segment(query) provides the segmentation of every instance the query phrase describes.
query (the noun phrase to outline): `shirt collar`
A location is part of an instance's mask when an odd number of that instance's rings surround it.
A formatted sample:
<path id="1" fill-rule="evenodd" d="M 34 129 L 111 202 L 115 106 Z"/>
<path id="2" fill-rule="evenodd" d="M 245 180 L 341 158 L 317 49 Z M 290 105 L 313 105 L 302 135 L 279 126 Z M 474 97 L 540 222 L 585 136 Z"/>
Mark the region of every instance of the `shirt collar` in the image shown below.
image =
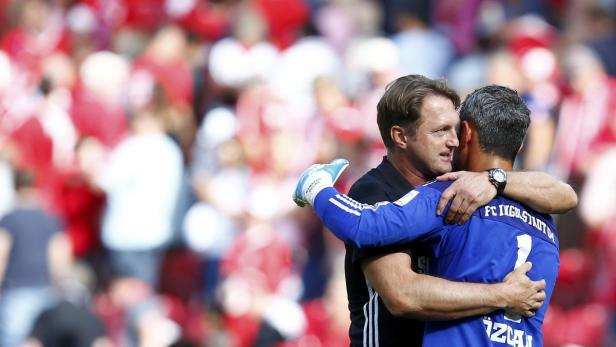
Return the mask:
<path id="1" fill-rule="evenodd" d="M 386 156 L 383 156 L 383 159 L 376 169 L 382 176 L 385 180 L 386 183 L 397 190 L 399 189 L 403 189 L 407 191 L 414 189 L 414 186 L 409 182 L 406 179 L 389 161 Z"/>

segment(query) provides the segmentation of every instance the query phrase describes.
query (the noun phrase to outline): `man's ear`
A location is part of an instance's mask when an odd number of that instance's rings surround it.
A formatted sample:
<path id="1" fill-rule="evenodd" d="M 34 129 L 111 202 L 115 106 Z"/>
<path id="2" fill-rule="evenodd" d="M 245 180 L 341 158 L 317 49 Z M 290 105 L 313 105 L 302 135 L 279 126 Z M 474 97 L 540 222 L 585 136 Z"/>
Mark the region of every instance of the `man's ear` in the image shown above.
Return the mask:
<path id="1" fill-rule="evenodd" d="M 396 125 L 395 125 L 391 127 L 390 132 L 390 136 L 395 146 L 402 149 L 406 149 L 407 147 L 409 138 L 407 134 L 406 135 L 406 131 L 403 127 Z"/>
<path id="2" fill-rule="evenodd" d="M 469 144 L 472 138 L 472 131 L 470 123 L 467 121 L 462 121 L 460 134 L 459 139 L 459 146 L 460 148 L 467 147 Z"/>

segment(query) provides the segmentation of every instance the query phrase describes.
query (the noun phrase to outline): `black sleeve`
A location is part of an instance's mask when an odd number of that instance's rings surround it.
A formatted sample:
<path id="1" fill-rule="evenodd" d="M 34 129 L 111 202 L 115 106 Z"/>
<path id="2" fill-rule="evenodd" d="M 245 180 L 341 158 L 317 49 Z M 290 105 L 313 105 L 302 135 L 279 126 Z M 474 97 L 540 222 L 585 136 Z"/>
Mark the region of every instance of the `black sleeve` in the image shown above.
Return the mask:
<path id="1" fill-rule="evenodd" d="M 375 204 L 384 201 L 394 201 L 399 198 L 389 192 L 386 186 L 375 180 L 361 180 L 352 186 L 347 195 L 358 202 L 369 204 Z M 347 251 L 350 252 L 352 261 L 354 264 L 363 259 L 369 257 L 403 252 L 410 255 L 409 245 L 405 244 L 371 248 L 364 248 L 360 249 L 348 244 L 347 247 Z"/>

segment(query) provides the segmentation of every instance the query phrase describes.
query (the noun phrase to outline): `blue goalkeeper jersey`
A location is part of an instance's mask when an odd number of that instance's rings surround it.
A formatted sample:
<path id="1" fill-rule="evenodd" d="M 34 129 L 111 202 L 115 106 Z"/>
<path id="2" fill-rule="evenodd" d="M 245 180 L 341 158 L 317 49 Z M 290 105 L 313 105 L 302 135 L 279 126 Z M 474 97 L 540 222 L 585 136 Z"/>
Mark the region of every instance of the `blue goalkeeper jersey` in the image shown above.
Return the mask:
<path id="1" fill-rule="evenodd" d="M 446 224 L 442 216 L 437 216 L 435 211 L 442 192 L 452 182 L 431 182 L 412 191 L 393 203 L 384 202 L 373 205 L 361 204 L 340 193 L 333 188 L 327 188 L 317 195 L 313 208 L 327 227 L 340 239 L 361 248 L 382 246 L 419 240 L 426 245 L 434 257 L 429 264 L 428 273 L 454 281 L 485 283 L 499 283 L 512 270 L 529 260 L 534 265 L 527 275 L 533 280 L 545 279 L 547 300 L 534 317 L 530 318 L 508 315 L 501 309 L 488 315 L 443 322 L 426 322 L 423 346 L 512 346 L 519 347 L 542 346 L 542 336 L 541 327 L 556 280 L 559 266 L 559 251 L 558 238 L 551 217 L 539 213 L 515 201 L 499 196 L 475 212 L 467 223 L 460 225 Z"/>

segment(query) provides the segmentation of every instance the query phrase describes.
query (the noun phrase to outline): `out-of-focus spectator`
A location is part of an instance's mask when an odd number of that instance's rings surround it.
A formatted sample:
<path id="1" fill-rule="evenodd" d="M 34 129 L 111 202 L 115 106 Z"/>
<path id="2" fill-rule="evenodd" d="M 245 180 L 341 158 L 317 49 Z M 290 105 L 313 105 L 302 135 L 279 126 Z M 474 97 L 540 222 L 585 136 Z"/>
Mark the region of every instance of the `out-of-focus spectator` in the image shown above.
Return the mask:
<path id="1" fill-rule="evenodd" d="M 265 41 L 266 29 L 264 21 L 252 8 L 243 7 L 238 10 L 238 20 L 233 23 L 233 36 L 222 39 L 214 43 L 211 48 L 209 58 L 209 72 L 215 82 L 222 87 L 241 88 L 255 80 L 267 81 L 274 72 L 279 58 L 279 51 L 272 43 Z"/>
<path id="2" fill-rule="evenodd" d="M 534 170 L 545 170 L 549 164 L 554 138 L 555 119 L 554 115 L 561 99 L 561 92 L 557 82 L 559 68 L 557 58 L 553 51 L 556 44 L 556 29 L 547 23 L 545 19 L 535 14 L 527 14 L 511 20 L 505 24 L 503 35 L 506 40 L 506 46 L 491 57 L 488 70 L 489 82 L 509 86 L 518 91 L 531 111 L 531 125 L 517 164 L 519 168 Z"/>
<path id="3" fill-rule="evenodd" d="M 66 224 L 66 233 L 70 238 L 74 255 L 78 257 L 92 257 L 98 250 L 100 246 L 100 225 L 104 202 L 104 194 L 92 187 L 88 180 L 78 168 L 82 159 L 82 148 L 87 148 L 91 139 L 85 138 L 77 143 L 75 150 L 75 161 L 69 170 L 60 172 L 55 176 L 54 198 L 52 202 L 55 210 L 60 214 Z"/>
<path id="4" fill-rule="evenodd" d="M 608 328 L 608 310 L 603 305 L 592 303 L 591 304 L 581 305 L 568 310 L 564 310 L 555 306 L 551 306 L 546 315 L 543 329 L 544 333 L 544 346 L 549 347 L 572 346 L 603 346 Z"/>
<path id="5" fill-rule="evenodd" d="M 25 1 L 12 1 L 13 9 L 16 13 L 17 23 L 3 37 L 1 46 L 17 64 L 36 79 L 40 74 L 40 63 L 41 59 L 57 50 L 68 51 L 69 45 L 68 36 L 63 24 L 63 14 L 60 8 L 49 2 L 41 0 L 27 0 Z"/>
<path id="6" fill-rule="evenodd" d="M 588 172 L 586 183 L 582 192 L 579 211 L 583 220 L 588 226 L 592 236 L 596 239 L 594 253 L 596 257 L 598 278 L 594 294 L 601 303 L 612 305 L 616 304 L 616 273 L 613 268 L 616 263 L 616 201 L 614 192 L 616 187 L 616 147 L 612 146 L 598 154 Z"/>
<path id="7" fill-rule="evenodd" d="M 134 115 L 132 121 L 132 134 L 114 149 L 106 163 L 101 167 L 86 167 L 94 176 L 95 181 L 107 195 L 107 206 L 102 225 L 102 240 L 104 245 L 110 252 L 110 259 L 114 272 L 118 275 L 140 279 L 154 287 L 157 285 L 159 268 L 163 250 L 173 236 L 172 220 L 179 193 L 182 171 L 182 160 L 181 153 L 177 145 L 165 135 L 161 115 L 144 108 Z"/>
<path id="8" fill-rule="evenodd" d="M 358 12 L 367 5 L 365 1 L 357 1 L 353 2 L 341 2 L 329 4 L 321 7 L 313 16 L 315 25 L 319 32 L 330 45 L 340 52 L 344 52 L 348 45 L 354 37 L 358 36 L 358 27 L 360 19 Z"/>
<path id="9" fill-rule="evenodd" d="M 232 244 L 237 233 L 237 226 L 228 214 L 221 212 L 205 202 L 199 202 L 192 206 L 186 215 L 183 225 L 186 242 L 189 248 L 201 255 L 202 259 L 201 269 L 202 297 L 206 306 L 210 306 L 214 303 L 216 290 L 220 281 L 220 262 Z"/>
<path id="10" fill-rule="evenodd" d="M 193 116 L 192 111 L 186 103 L 173 104 L 168 97 L 164 89 L 160 85 L 156 85 L 153 92 L 152 99 L 150 103 L 153 112 L 160 113 L 162 118 L 163 124 L 165 131 L 180 147 L 184 156 L 185 161 L 188 162 L 192 157 L 191 149 L 194 139 L 196 130 L 195 120 Z"/>
<path id="11" fill-rule="evenodd" d="M 97 300 L 99 313 L 104 317 L 107 324 L 110 338 L 117 344 L 125 346 L 163 346 L 173 343 L 179 336 L 179 328 L 165 316 L 163 306 L 156 296 L 160 268 L 165 249 L 172 239 L 174 231 L 172 224 L 182 179 L 182 154 L 177 144 L 165 134 L 162 115 L 154 110 L 147 107 L 136 111 L 131 120 L 131 133 L 110 154 L 107 162 L 101 162 L 102 150 L 95 142 L 82 146 L 82 163 L 85 171 L 93 177 L 93 181 L 107 194 L 107 204 L 102 225 L 102 241 L 107 250 L 113 278 L 109 287 L 109 295 L 103 295 Z"/>
<path id="12" fill-rule="evenodd" d="M 207 203 L 231 218 L 236 218 L 241 219 L 246 211 L 247 205 L 246 197 L 249 195 L 251 178 L 250 171 L 245 161 L 241 144 L 234 137 L 224 142 L 214 149 L 215 161 L 216 169 L 211 171 L 201 170 L 194 173 L 193 180 L 194 188 L 197 195 L 200 200 Z"/>
<path id="13" fill-rule="evenodd" d="M 398 47 L 400 60 L 400 71 L 403 75 L 410 74 L 420 74 L 432 78 L 436 78 L 443 77 L 448 66 L 453 58 L 455 53 L 454 48 L 447 37 L 428 25 L 428 19 L 415 12 L 408 10 L 403 10 L 395 14 L 395 18 L 397 26 L 397 33 L 391 37 Z"/>
<path id="14" fill-rule="evenodd" d="M 225 279 L 221 286 L 221 299 L 226 326 L 231 336 L 239 346 L 247 346 L 257 343 L 264 346 L 296 338 L 302 334 L 305 328 L 305 316 L 295 299 L 299 295 L 298 278 L 293 272 L 290 246 L 272 224 L 268 221 L 253 219 L 244 232 L 236 241 L 223 260 L 221 270 Z M 252 326 L 241 324 L 245 321 L 251 322 Z"/>
<path id="15" fill-rule="evenodd" d="M 355 142 L 363 137 L 364 123 L 363 116 L 357 109 L 353 108 L 349 99 L 334 79 L 326 77 L 320 77 L 315 80 L 314 87 L 315 100 L 318 108 L 318 119 L 323 119 L 325 128 L 334 132 L 339 139 L 345 142 Z"/>
<path id="16" fill-rule="evenodd" d="M 326 290 L 322 298 L 305 302 L 302 304 L 307 320 L 307 324 L 306 333 L 300 338 L 293 342 L 287 343 L 287 347 L 316 344 L 326 347 L 330 347 L 346 345 L 350 343 L 347 332 L 350 322 L 348 313 L 345 309 L 347 305 L 347 299 L 345 295 L 345 282 L 343 270 L 343 261 L 342 257 L 337 257 L 332 263 L 333 272 L 326 286 Z"/>
<path id="17" fill-rule="evenodd" d="M 134 73 L 147 73 L 151 77 L 152 81 L 161 85 L 169 99 L 170 103 L 176 105 L 191 105 L 193 96 L 192 79 L 190 68 L 185 56 L 187 45 L 185 34 L 177 27 L 170 26 L 160 29 L 152 39 L 143 54 L 138 57 L 133 64 Z"/>
<path id="18" fill-rule="evenodd" d="M 588 45 L 594 50 L 601 59 L 607 73 L 612 77 L 616 77 L 616 25 L 614 15 L 615 10 L 613 2 L 611 11 L 599 6 L 589 8 L 586 13 L 588 25 L 592 28 L 592 33 L 587 41 Z"/>
<path id="19" fill-rule="evenodd" d="M 343 73 L 341 57 L 337 53 L 325 40 L 319 37 L 307 37 L 299 40 L 283 51 L 269 86 L 275 100 L 279 98 L 278 102 L 288 109 L 285 116 L 281 115 L 275 118 L 266 119 L 271 123 L 286 118 L 288 126 L 301 127 L 306 120 L 313 116 L 315 111 L 314 100 L 312 92 L 315 79 L 321 76 L 328 76 L 339 80 Z M 242 113 L 238 106 L 238 116 L 242 117 Z"/>
<path id="20" fill-rule="evenodd" d="M 585 174 L 589 164 L 593 158 L 593 146 L 601 145 L 601 135 L 606 134 L 608 142 L 616 113 L 616 80 L 607 76 L 599 58 L 586 46 L 577 45 L 566 50 L 564 67 L 566 73 L 570 79 L 572 93 L 563 100 L 559 118 L 554 146 L 554 169 L 563 177 L 568 177 Z"/>
<path id="21" fill-rule="evenodd" d="M 2 345 L 9 347 L 20 346 L 28 335 L 33 322 L 41 311 L 53 304 L 55 297 L 53 290 L 54 281 L 58 281 L 66 275 L 71 263 L 70 243 L 62 231 L 61 222 L 42 209 L 37 191 L 34 187 L 34 177 L 26 171 L 17 171 L 15 178 L 17 196 L 16 207 L 0 220 L 0 337 Z"/>
<path id="22" fill-rule="evenodd" d="M 30 337 L 23 346 L 26 347 L 111 347 L 104 337 L 104 331 L 101 323 L 93 313 L 89 312 L 87 308 L 81 307 L 67 301 L 62 301 L 56 305 L 42 312 L 34 323 L 33 330 Z"/>
<path id="23" fill-rule="evenodd" d="M 70 276 L 58 284 L 59 299 L 57 303 L 43 311 L 37 318 L 24 347 L 112 347 L 105 334 L 103 323 L 90 308 L 90 288 L 93 284 L 94 279 L 87 266 L 74 264 Z"/>
<path id="24" fill-rule="evenodd" d="M 265 20 L 267 24 L 269 40 L 282 49 L 286 48 L 296 41 L 300 37 L 302 28 L 308 20 L 309 13 L 307 4 L 303 1 L 299 0 L 287 0 L 283 2 L 276 0 L 255 0 L 251 2 Z"/>
<path id="25" fill-rule="evenodd" d="M 43 77 L 40 83 L 40 88 L 41 99 L 39 109 L 37 110 L 38 116 L 45 132 L 49 136 L 52 141 L 52 158 L 53 164 L 57 169 L 66 170 L 71 166 L 74 160 L 74 150 L 77 140 L 77 132 L 70 116 L 69 111 L 72 100 L 71 91 L 75 85 L 76 81 L 76 70 L 73 62 L 68 55 L 61 53 L 56 53 L 46 58 L 43 63 Z"/>
<path id="26" fill-rule="evenodd" d="M 454 0 L 437 0 L 439 1 L 429 2 L 433 7 L 434 15 L 434 22 L 440 27 L 444 28 L 447 36 L 451 38 L 452 43 L 458 53 L 468 54 L 474 50 L 476 45 L 476 36 L 478 17 L 481 5 L 489 2 L 477 0 L 456 1 Z"/>
<path id="27" fill-rule="evenodd" d="M 158 347 L 169 346 L 180 337 L 179 327 L 167 317 L 164 301 L 159 298 L 148 284 L 136 278 L 123 277 L 112 280 L 107 291 L 96 298 L 94 306 L 97 313 L 101 316 L 105 323 L 108 337 L 114 345 L 132 347 Z"/>
<path id="28" fill-rule="evenodd" d="M 237 118 L 233 110 L 230 107 L 220 106 L 211 109 L 205 116 L 197 131 L 192 151 L 193 155 L 190 168 L 194 183 L 202 177 L 211 175 L 215 172 L 231 163 L 235 163 L 235 160 L 228 161 L 227 157 L 219 154 L 219 147 L 228 142 L 236 142 L 236 137 L 239 126 Z M 240 147 L 238 151 L 232 151 L 231 154 L 235 154 L 234 158 L 239 160 L 238 155 L 242 155 Z"/>
<path id="29" fill-rule="evenodd" d="M 236 0 L 210 1 L 201 1 L 191 0 L 185 1 L 165 0 L 164 3 L 166 14 L 188 32 L 198 35 L 201 39 L 208 40 L 216 40 L 221 38 L 227 29 L 232 18 L 230 14 L 234 9 Z"/>
<path id="30" fill-rule="evenodd" d="M 71 109 L 72 119 L 80 137 L 93 137 L 97 139 L 109 148 L 113 148 L 127 133 L 126 111 L 123 106 L 123 98 L 126 92 L 129 75 L 129 66 L 127 61 L 117 54 L 110 52 L 98 52 L 88 56 L 80 67 L 80 83 L 76 89 Z"/>
<path id="31" fill-rule="evenodd" d="M 583 191 L 581 195 L 580 212 L 585 221 L 591 228 L 602 229 L 606 232 L 616 234 L 616 202 L 616 162 L 616 147 L 612 147 L 599 154 L 593 164 L 589 169 L 589 174 Z"/>
<path id="32" fill-rule="evenodd" d="M 488 83 L 508 86 L 521 94 L 531 111 L 531 124 L 529 128 L 527 138 L 520 157 L 523 161 L 517 164 L 524 169 L 543 170 L 547 167 L 550 157 L 554 135 L 554 121 L 551 112 L 555 105 L 549 97 L 544 97 L 542 93 L 546 89 L 534 88 L 537 84 L 527 77 L 520 67 L 520 61 L 508 51 L 502 50 L 493 53 L 488 57 L 487 78 Z"/>

